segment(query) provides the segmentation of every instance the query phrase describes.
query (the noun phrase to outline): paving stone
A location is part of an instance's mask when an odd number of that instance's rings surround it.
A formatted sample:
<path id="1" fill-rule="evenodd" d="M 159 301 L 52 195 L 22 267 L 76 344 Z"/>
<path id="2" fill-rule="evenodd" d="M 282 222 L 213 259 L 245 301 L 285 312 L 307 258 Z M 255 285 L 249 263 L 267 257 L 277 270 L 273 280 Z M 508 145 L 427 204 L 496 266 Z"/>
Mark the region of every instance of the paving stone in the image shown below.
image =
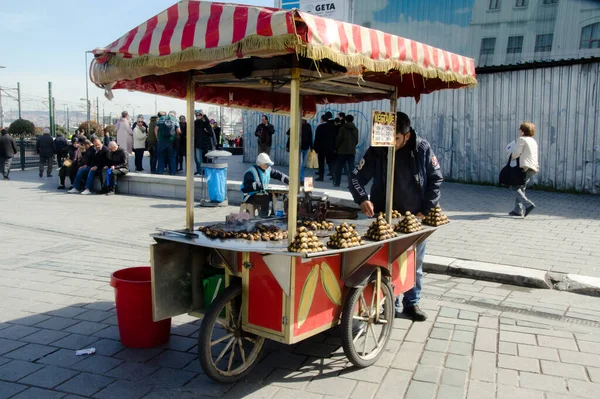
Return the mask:
<path id="1" fill-rule="evenodd" d="M 81 362 L 77 363 L 76 368 L 77 370 L 82 371 L 98 374 L 103 374 L 123 363 L 123 360 L 113 358 L 96 354 L 84 358 Z"/>
<path id="2" fill-rule="evenodd" d="M 126 362 L 121 365 L 117 367 L 112 369 L 104 375 L 121 379 L 135 381 L 140 381 L 144 379 L 148 376 L 157 371 L 159 367 L 152 365 L 144 363 L 132 362 Z"/>
<path id="3" fill-rule="evenodd" d="M 566 338 L 562 338 L 542 336 L 538 336 L 538 344 L 541 346 L 549 347 L 553 348 L 577 351 L 578 349 L 575 339 Z"/>
<path id="4" fill-rule="evenodd" d="M 504 385 L 500 385 L 498 388 L 498 398 L 501 399 L 517 398 L 520 399 L 544 399 L 544 392 L 535 390 Z"/>
<path id="5" fill-rule="evenodd" d="M 26 343 L 13 340 L 4 339 L 0 338 L 0 355 L 3 355 L 16 349 L 26 345 Z"/>
<path id="6" fill-rule="evenodd" d="M 145 362 L 155 357 L 160 353 L 164 351 L 159 348 L 128 348 L 118 353 L 113 357 L 119 358 L 124 360 L 140 362 Z"/>
<path id="7" fill-rule="evenodd" d="M 141 384 L 146 384 L 158 386 L 165 388 L 179 388 L 184 385 L 198 374 L 181 370 L 177 370 L 169 368 L 160 368 L 160 369 L 146 378 Z"/>
<path id="8" fill-rule="evenodd" d="M 444 361 L 446 357 L 444 353 L 428 351 L 424 351 L 419 363 L 424 365 L 435 366 L 439 367 L 443 366 Z"/>
<path id="9" fill-rule="evenodd" d="M 360 380 L 349 398 L 353 399 L 370 399 L 374 397 L 379 387 L 378 384 L 361 381 Z"/>
<path id="10" fill-rule="evenodd" d="M 11 325 L 8 327 L 0 330 L 0 338 L 11 339 L 17 340 L 23 338 L 39 331 L 40 329 L 28 326 L 22 325 Z"/>
<path id="11" fill-rule="evenodd" d="M 430 334 L 430 338 L 433 338 L 443 340 L 449 340 L 452 335 L 453 331 L 452 329 L 446 329 L 442 328 L 434 327 L 431 332 Z"/>
<path id="12" fill-rule="evenodd" d="M 69 327 L 64 330 L 75 334 L 88 335 L 92 335 L 108 327 L 108 325 L 102 323 L 98 323 L 87 321 L 78 321 L 78 323 Z"/>
<path id="13" fill-rule="evenodd" d="M 109 326 L 106 328 L 102 329 L 99 331 L 93 334 L 93 336 L 101 338 L 116 340 L 119 340 L 120 338 L 119 330 L 117 326 Z"/>
<path id="14" fill-rule="evenodd" d="M 444 385 L 448 385 L 453 386 L 462 387 L 466 385 L 467 377 L 468 373 L 465 371 L 450 369 L 446 369 L 443 371 L 441 383 Z"/>
<path id="15" fill-rule="evenodd" d="M 559 356 L 562 362 L 567 363 L 578 364 L 586 366 L 600 367 L 600 355 L 592 354 L 587 354 L 579 352 L 563 350 L 559 350 Z"/>
<path id="16" fill-rule="evenodd" d="M 101 339 L 101 340 L 91 343 L 90 346 L 96 348 L 96 353 L 101 355 L 112 356 L 126 348 L 118 341 L 107 339 Z"/>
<path id="17" fill-rule="evenodd" d="M 500 331 L 500 341 L 510 342 L 517 343 L 533 345 L 537 345 L 537 343 L 535 335 L 526 334 L 522 333 L 506 331 Z"/>
<path id="18" fill-rule="evenodd" d="M 36 324 L 36 327 L 55 330 L 63 330 L 79 322 L 79 320 L 69 319 L 71 318 L 58 317 L 54 316 L 40 323 Z"/>
<path id="19" fill-rule="evenodd" d="M 174 335 L 184 336 L 188 337 L 194 335 L 199 331 L 199 327 L 197 325 L 191 324 L 182 324 L 177 326 L 173 326 L 171 329 L 171 334 Z M 107 323 L 107 320 L 103 321 Z"/>
<path id="20" fill-rule="evenodd" d="M 587 370 L 591 381 L 596 383 L 600 383 L 600 368 L 587 367 Z"/>
<path id="21" fill-rule="evenodd" d="M 102 389 L 112 383 L 115 379 L 99 375 L 87 373 L 82 373 L 55 388 L 58 390 L 78 395 L 89 396 Z"/>
<path id="22" fill-rule="evenodd" d="M 483 328 L 478 328 L 477 331 L 475 341 L 475 350 L 494 352 L 494 354 L 497 350 L 497 340 L 498 334 L 496 330 Z M 468 340 L 465 339 L 461 342 L 469 342 L 469 343 L 473 341 L 473 336 L 468 336 L 472 339 Z"/>
<path id="23" fill-rule="evenodd" d="M 47 355 L 37 361 L 40 363 L 43 364 L 69 368 L 84 359 L 82 356 L 76 356 L 75 351 L 71 350 L 63 349 L 59 349 L 52 353 Z"/>
<path id="24" fill-rule="evenodd" d="M 428 339 L 425 346 L 425 350 L 429 351 L 438 352 L 447 352 L 449 344 L 449 341 L 445 340 L 437 339 Z"/>
<path id="25" fill-rule="evenodd" d="M 460 387 L 445 385 L 440 385 L 438 389 L 437 398 L 442 399 L 464 399 L 466 394 L 465 387 Z"/>
<path id="26" fill-rule="evenodd" d="M 269 399 L 275 395 L 278 389 L 279 388 L 274 387 L 261 385 L 256 383 L 250 383 L 243 381 L 245 382 L 238 383 L 229 391 L 222 397 L 225 399 L 237 399 L 241 398 L 256 399 Z"/>
<path id="27" fill-rule="evenodd" d="M 210 397 L 204 396 L 200 396 L 194 393 L 190 392 L 185 392 L 178 389 L 171 389 L 169 390 L 161 388 L 153 387 L 153 390 L 144 397 L 144 399 L 206 399 Z"/>
<path id="28" fill-rule="evenodd" d="M 411 372 L 404 370 L 389 369 L 382 382 L 376 395 L 376 399 L 402 398 L 407 389 L 411 379 Z"/>
<path id="29" fill-rule="evenodd" d="M 429 333 L 432 328 L 433 324 L 432 322 L 422 322 L 418 323 L 413 323 L 410 328 L 405 338 L 405 341 L 421 343 L 425 343 L 428 339 Z"/>
<path id="30" fill-rule="evenodd" d="M 569 393 L 574 396 L 580 396 L 584 398 L 597 399 L 598 397 L 598 392 L 600 392 L 600 384 L 595 384 L 595 383 L 576 380 L 568 380 L 567 384 L 569 387 Z"/>
<path id="31" fill-rule="evenodd" d="M 76 334 L 71 334 L 67 336 L 52 343 L 52 346 L 55 346 L 61 348 L 75 350 L 83 349 L 89 347 L 89 345 L 95 342 L 99 338 L 82 335 Z"/>
<path id="32" fill-rule="evenodd" d="M 526 372 L 520 372 L 520 386 L 524 388 L 528 388 L 537 390 L 542 391 L 546 391 L 560 393 L 567 393 L 566 388 L 566 382 L 564 378 L 554 376 L 537 374 Z"/>
<path id="33" fill-rule="evenodd" d="M 179 369 L 184 368 L 188 364 L 197 359 L 197 355 L 181 352 L 169 350 L 165 350 L 157 356 L 153 358 L 149 361 L 150 364 L 154 364 L 166 367 L 176 368 Z"/>
<path id="34" fill-rule="evenodd" d="M 435 398 L 436 384 L 432 383 L 417 381 L 413 380 L 411 382 L 405 398 L 408 399 L 420 399 Z"/>
<path id="35" fill-rule="evenodd" d="M 458 318 L 460 319 L 467 320 L 477 321 L 479 317 L 479 313 L 464 310 L 460 310 Z"/>
<path id="36" fill-rule="evenodd" d="M 29 362 L 18 360 L 13 360 L 1 366 L 0 367 L 0 380 L 12 381 L 15 382 L 24 377 L 42 368 L 44 366 L 39 365 Z"/>
<path id="37" fill-rule="evenodd" d="M 494 383 L 488 382 L 474 381 L 470 381 L 468 388 L 467 399 L 496 399 L 496 387 Z M 518 398 L 513 396 L 508 398 Z"/>
<path id="38" fill-rule="evenodd" d="M 93 396 L 101 399 L 111 399 L 120 398 L 135 399 L 140 398 L 147 394 L 151 390 L 151 386 L 132 382 L 128 381 L 116 381 Z"/>
<path id="39" fill-rule="evenodd" d="M 10 399 L 59 399 L 64 397 L 64 393 L 33 387 L 23 391 Z"/>
<path id="40" fill-rule="evenodd" d="M 440 307 L 440 311 L 438 314 L 439 317 L 456 318 L 458 318 L 459 312 L 459 310 L 457 309 L 446 307 L 442 307 L 441 309 Z"/>
<path id="41" fill-rule="evenodd" d="M 303 342 L 298 345 L 294 351 L 295 352 L 302 355 L 324 358 L 331 356 L 338 348 L 337 346 L 331 345 L 326 344 L 318 342 Z"/>
<path id="42" fill-rule="evenodd" d="M 20 339 L 23 341 L 44 345 L 48 345 L 55 341 L 56 341 L 69 335 L 69 334 L 64 332 L 53 330 L 49 330 L 45 329 L 27 336 Z"/>
<path id="43" fill-rule="evenodd" d="M 341 371 L 339 376 L 343 378 L 347 378 L 355 380 L 362 381 L 377 383 L 380 383 L 383 379 L 388 370 L 387 368 L 372 366 L 365 368 L 361 369 L 351 368 L 345 369 Z"/>
<path id="44" fill-rule="evenodd" d="M 310 392 L 300 391 L 284 388 L 279 388 L 274 398 L 279 399 L 320 399 L 324 397 L 322 395 Z"/>
<path id="45" fill-rule="evenodd" d="M 470 356 L 465 356 L 459 355 L 449 354 L 446 359 L 445 366 L 448 368 L 462 370 L 468 370 L 469 368 L 471 359 Z"/>
<path id="46" fill-rule="evenodd" d="M 10 397 L 28 388 L 27 386 L 22 385 L 14 383 L 2 381 L 0 381 L 0 399 L 5 399 Z"/>
<path id="47" fill-rule="evenodd" d="M 552 361 L 542 360 L 541 365 L 542 373 L 548 375 L 556 376 L 566 378 L 578 379 L 583 380 L 587 380 L 586 372 L 583 366 L 563 363 Z"/>
<path id="48" fill-rule="evenodd" d="M 531 358 L 542 359 L 554 361 L 559 361 L 558 352 L 555 348 L 550 348 L 519 344 L 518 347 L 518 352 L 519 356 Z"/>
<path id="49" fill-rule="evenodd" d="M 274 367 L 283 368 L 291 370 L 296 370 L 306 361 L 307 357 L 305 356 L 287 352 L 273 352 L 266 356 L 266 358 L 261 362 L 266 365 Z"/>
<path id="50" fill-rule="evenodd" d="M 589 353 L 600 354 L 600 343 L 594 342 L 590 342 L 581 340 L 580 342 L 579 340 L 579 350 L 582 352 Z"/>
<path id="51" fill-rule="evenodd" d="M 473 349 L 471 344 L 469 343 L 457 342 L 450 342 L 450 344 L 448 350 L 449 353 L 460 355 L 469 355 L 471 354 Z"/>
<path id="52" fill-rule="evenodd" d="M 87 311 L 87 310 L 80 307 L 71 306 L 67 306 L 60 309 L 58 309 L 46 312 L 49 315 L 53 316 L 57 316 L 69 318 L 72 318 L 83 313 Z"/>
<path id="53" fill-rule="evenodd" d="M 4 355 L 5 357 L 27 361 L 34 361 L 43 357 L 57 350 L 58 349 L 42 345 L 34 344 L 28 344 Z"/>
<path id="54" fill-rule="evenodd" d="M 478 326 L 482 328 L 496 329 L 497 331 L 498 327 L 498 318 L 494 317 L 484 316 L 480 316 L 479 320 L 478 321 Z"/>
<path id="55" fill-rule="evenodd" d="M 496 355 L 492 353 L 488 352 L 479 351 L 475 351 L 473 355 L 473 359 L 471 369 L 471 374 L 470 379 L 483 382 L 488 382 L 492 383 L 495 382 L 496 374 Z"/>
<path id="56" fill-rule="evenodd" d="M 170 349 L 184 352 L 188 351 L 192 348 L 197 345 L 198 341 L 199 340 L 195 339 L 184 337 L 171 335 L 171 336 L 167 344 L 163 345 L 162 348 L 166 349 Z"/>
<path id="57" fill-rule="evenodd" d="M 453 335 L 452 336 L 452 341 L 471 343 L 472 343 L 475 338 L 475 334 L 474 332 L 466 331 L 455 331 Z"/>
<path id="58" fill-rule="evenodd" d="M 306 371 L 295 371 L 276 368 L 267 378 L 265 383 L 269 385 L 273 385 L 290 389 L 299 390 L 304 390 L 305 388 L 313 377 L 318 375 L 318 372 Z"/>
<path id="59" fill-rule="evenodd" d="M 52 388 L 62 383 L 78 374 L 77 372 L 63 368 L 52 366 L 47 366 L 22 379 L 18 382 L 30 385 L 46 388 Z"/>
<path id="60" fill-rule="evenodd" d="M 519 385 L 519 373 L 515 370 L 502 369 L 498 369 L 497 378 L 498 384 L 504 385 L 515 386 L 515 387 Z"/>
<path id="61" fill-rule="evenodd" d="M 421 353 L 423 349 L 423 345 L 418 343 L 404 342 L 395 357 L 392 363 L 392 368 L 403 369 L 403 370 L 412 371 L 416 366 L 421 356 Z"/>
<path id="62" fill-rule="evenodd" d="M 539 361 L 536 359 L 530 359 L 525 357 L 505 355 L 498 355 L 498 367 L 507 369 L 511 370 L 528 371 L 535 373 L 540 373 L 540 368 Z"/>
<path id="63" fill-rule="evenodd" d="M 413 376 L 413 380 L 425 382 L 429 382 L 436 383 L 438 380 L 442 370 L 441 368 L 419 364 L 417 367 Z"/>
<path id="64" fill-rule="evenodd" d="M 82 320 L 94 322 L 100 322 L 112 316 L 114 316 L 114 312 L 108 312 L 97 310 L 90 310 L 82 309 L 84 312 L 71 317 Z"/>
<path id="65" fill-rule="evenodd" d="M 518 355 L 517 344 L 508 342 L 499 342 L 498 347 L 498 353 L 517 356 Z"/>

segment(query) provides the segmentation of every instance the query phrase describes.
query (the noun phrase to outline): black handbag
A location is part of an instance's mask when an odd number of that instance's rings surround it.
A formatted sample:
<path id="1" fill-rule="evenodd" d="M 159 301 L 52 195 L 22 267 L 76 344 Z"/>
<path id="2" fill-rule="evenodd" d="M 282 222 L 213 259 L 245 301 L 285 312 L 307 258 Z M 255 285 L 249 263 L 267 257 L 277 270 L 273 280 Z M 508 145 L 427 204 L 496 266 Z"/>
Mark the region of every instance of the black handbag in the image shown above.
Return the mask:
<path id="1" fill-rule="evenodd" d="M 499 181 L 501 185 L 512 186 L 521 186 L 525 184 L 525 172 L 521 169 L 520 164 L 519 158 L 516 159 L 516 166 L 512 167 L 510 164 L 512 159 L 512 155 L 510 155 L 507 164 L 503 167 L 499 175 Z"/>

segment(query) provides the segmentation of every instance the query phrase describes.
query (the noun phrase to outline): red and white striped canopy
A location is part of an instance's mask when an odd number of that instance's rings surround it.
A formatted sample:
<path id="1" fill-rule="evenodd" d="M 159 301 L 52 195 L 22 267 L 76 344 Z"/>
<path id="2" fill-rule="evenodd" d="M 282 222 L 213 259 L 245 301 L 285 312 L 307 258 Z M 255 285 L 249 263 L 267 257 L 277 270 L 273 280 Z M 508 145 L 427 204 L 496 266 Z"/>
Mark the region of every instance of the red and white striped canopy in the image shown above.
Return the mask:
<path id="1" fill-rule="evenodd" d="M 107 89 L 124 88 L 184 98 L 186 89 L 181 73 L 192 70 L 203 70 L 222 63 L 250 57 L 268 58 L 293 53 L 317 61 L 328 59 L 346 68 L 348 75 L 369 76 L 372 81 L 398 87 L 400 96 L 415 96 L 446 88 L 456 88 L 476 85 L 474 60 L 407 39 L 360 26 L 320 17 L 294 10 L 282 10 L 270 8 L 190 0 L 177 3 L 127 33 L 107 46 L 95 49 L 90 71 L 92 82 Z M 315 102 L 349 102 L 344 98 L 315 96 Z M 405 74 L 421 75 L 415 86 L 415 79 L 402 79 Z M 214 102 L 204 96 L 199 94 L 197 101 Z M 228 99 L 229 105 L 249 106 L 249 104 L 237 104 Z M 363 100 L 355 97 L 352 101 Z"/>

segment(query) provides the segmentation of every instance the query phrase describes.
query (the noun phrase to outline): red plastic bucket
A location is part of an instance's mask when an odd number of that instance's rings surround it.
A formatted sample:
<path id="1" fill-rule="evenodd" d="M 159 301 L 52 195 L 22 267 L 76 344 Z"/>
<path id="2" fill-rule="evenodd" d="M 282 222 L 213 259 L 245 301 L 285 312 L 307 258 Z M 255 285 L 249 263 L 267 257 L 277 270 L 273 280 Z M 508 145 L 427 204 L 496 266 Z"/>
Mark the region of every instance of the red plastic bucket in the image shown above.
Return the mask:
<path id="1" fill-rule="evenodd" d="M 144 348 L 157 346 L 165 343 L 170 339 L 171 318 L 157 322 L 152 320 L 151 267 L 133 267 L 114 272 L 111 276 L 110 285 L 114 287 L 117 317 L 121 343 L 125 346 L 136 348 Z"/>

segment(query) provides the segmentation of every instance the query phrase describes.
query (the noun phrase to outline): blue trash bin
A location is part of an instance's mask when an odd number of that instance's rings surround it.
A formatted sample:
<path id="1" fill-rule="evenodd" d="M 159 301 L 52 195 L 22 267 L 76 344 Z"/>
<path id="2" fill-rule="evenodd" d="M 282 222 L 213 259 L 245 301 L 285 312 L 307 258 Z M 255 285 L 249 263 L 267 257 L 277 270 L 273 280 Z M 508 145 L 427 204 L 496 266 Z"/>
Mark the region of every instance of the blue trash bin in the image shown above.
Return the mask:
<path id="1" fill-rule="evenodd" d="M 220 203 L 227 199 L 227 164 L 223 163 L 216 164 L 203 164 L 207 183 L 209 201 L 213 202 Z"/>

